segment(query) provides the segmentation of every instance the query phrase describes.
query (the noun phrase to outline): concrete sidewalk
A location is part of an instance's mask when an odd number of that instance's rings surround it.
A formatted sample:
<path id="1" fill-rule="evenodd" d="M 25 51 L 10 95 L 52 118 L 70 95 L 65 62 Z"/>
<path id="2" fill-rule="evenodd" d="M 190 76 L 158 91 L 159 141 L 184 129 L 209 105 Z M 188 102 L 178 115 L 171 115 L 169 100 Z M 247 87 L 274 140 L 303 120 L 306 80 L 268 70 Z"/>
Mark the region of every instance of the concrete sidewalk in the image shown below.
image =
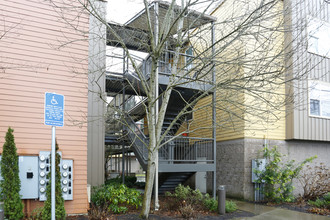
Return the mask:
<path id="1" fill-rule="evenodd" d="M 261 205 L 255 204 L 239 201 L 235 201 L 239 209 L 245 211 L 250 212 L 255 214 L 256 216 L 253 217 L 235 218 L 237 220 L 246 220 L 244 219 L 251 220 L 255 219 L 258 220 L 282 220 L 291 219 L 296 220 L 294 219 L 301 220 L 329 220 L 330 218 L 330 217 L 326 216 L 323 216 L 312 214 L 289 210 L 288 209 L 278 208 Z"/>

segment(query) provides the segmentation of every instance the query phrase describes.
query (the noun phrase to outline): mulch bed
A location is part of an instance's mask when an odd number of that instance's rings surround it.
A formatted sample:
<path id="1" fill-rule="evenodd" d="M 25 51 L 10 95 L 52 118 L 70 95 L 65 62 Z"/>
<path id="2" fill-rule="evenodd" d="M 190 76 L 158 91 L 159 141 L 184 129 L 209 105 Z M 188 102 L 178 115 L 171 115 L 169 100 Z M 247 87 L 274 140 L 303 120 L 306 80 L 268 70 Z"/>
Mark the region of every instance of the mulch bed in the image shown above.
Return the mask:
<path id="1" fill-rule="evenodd" d="M 170 209 L 169 202 L 171 202 L 167 200 L 163 197 L 160 197 L 160 211 L 153 211 L 153 201 L 151 204 L 151 212 L 149 216 L 149 220 L 159 220 L 180 219 L 184 219 L 178 211 L 174 211 Z M 238 210 L 232 213 L 227 213 L 224 215 L 220 215 L 214 212 L 199 211 L 195 210 L 193 218 L 187 218 L 190 219 L 211 220 L 215 219 L 220 220 L 224 220 L 243 217 L 251 217 L 255 215 L 255 214 L 249 212 Z M 123 214 L 113 214 L 109 215 L 101 219 L 112 220 L 130 220 L 139 219 L 140 210 L 129 209 L 127 213 Z M 89 216 L 71 216 L 66 219 L 77 220 L 84 220 L 93 219 Z"/>
<path id="2" fill-rule="evenodd" d="M 228 213 L 225 215 L 216 215 L 218 214 L 210 215 L 203 215 L 201 214 L 192 219 L 207 220 L 224 220 L 243 217 L 251 217 L 255 215 L 252 213 L 239 210 L 236 210 L 238 211 L 232 213 Z M 160 212 L 156 214 L 150 214 L 149 216 L 149 220 L 162 220 L 179 219 L 183 219 L 174 213 L 170 214 L 168 213 L 164 213 Z M 106 218 L 108 220 L 130 220 L 139 219 L 139 213 L 128 213 L 130 214 L 125 214 L 111 215 Z M 86 220 L 91 219 L 87 216 L 71 216 L 66 219 L 75 220 Z"/>

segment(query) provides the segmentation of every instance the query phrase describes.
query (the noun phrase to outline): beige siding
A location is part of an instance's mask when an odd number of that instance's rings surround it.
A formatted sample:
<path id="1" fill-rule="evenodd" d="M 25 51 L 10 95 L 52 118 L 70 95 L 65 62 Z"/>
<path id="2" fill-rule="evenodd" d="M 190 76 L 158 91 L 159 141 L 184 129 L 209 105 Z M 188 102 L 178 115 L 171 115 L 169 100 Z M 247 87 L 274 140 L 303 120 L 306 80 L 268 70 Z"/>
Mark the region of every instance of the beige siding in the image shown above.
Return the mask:
<path id="1" fill-rule="evenodd" d="M 215 26 L 216 41 L 221 40 L 216 46 L 217 57 L 216 61 L 216 79 L 219 86 L 217 90 L 216 107 L 217 141 L 245 138 L 256 138 L 285 139 L 285 95 L 283 71 L 283 33 L 281 24 L 283 17 L 281 13 L 283 6 L 282 1 L 275 5 L 263 15 L 263 19 L 249 22 L 247 29 L 241 28 L 242 33 L 238 32 L 232 32 L 242 21 L 248 17 L 255 6 L 260 1 L 250 1 L 249 3 L 238 1 L 225 1 L 211 14 L 218 19 Z M 211 137 L 211 96 L 202 100 L 195 106 L 194 119 L 190 126 L 190 130 L 196 129 L 194 136 Z M 197 39 L 202 37 L 206 40 L 202 42 L 210 42 L 208 34 L 204 34 Z M 209 45 L 200 45 L 196 42 L 197 48 L 211 46 Z M 271 28 L 278 29 L 278 31 L 271 31 Z"/>
<path id="2" fill-rule="evenodd" d="M 0 40 L 0 146 L 1 150 L 4 142 L 4 136 L 9 126 L 13 128 L 19 155 L 38 155 L 40 151 L 51 151 L 51 127 L 44 125 L 44 98 L 45 92 L 56 92 L 65 96 L 65 126 L 56 128 L 57 140 L 64 159 L 73 159 L 74 163 L 73 189 L 73 201 L 65 201 L 66 213 L 86 213 L 88 209 L 86 188 L 87 182 L 87 127 L 86 123 L 87 107 L 87 72 L 88 42 L 82 32 L 76 31 L 60 18 L 60 11 L 53 8 L 49 2 L 32 0 L 12 1 L 6 0 L 0 2 L 0 27 L 8 32 Z M 88 16 L 81 13 L 78 28 L 83 31 L 88 31 Z M 40 206 L 42 203 L 31 201 L 26 202 L 26 211 L 30 211 L 36 206 Z M 65 14 L 68 19 L 76 16 L 72 10 L 69 14 Z M 78 24 L 76 19 L 73 23 Z"/>
<path id="3" fill-rule="evenodd" d="M 308 102 L 307 79 L 314 79 L 326 82 L 330 82 L 330 59 L 307 52 L 308 44 L 307 28 L 308 16 L 314 17 L 324 21 L 330 22 L 330 4 L 325 2 L 327 1 L 317 0 L 296 1 L 285 1 L 287 7 L 291 9 L 291 13 L 287 15 L 286 22 L 293 27 L 292 36 L 289 32 L 286 38 L 286 44 L 293 52 L 293 57 L 289 60 L 287 65 L 292 67 L 288 69 L 289 77 L 294 77 L 298 75 L 303 75 L 302 80 L 287 86 L 287 93 L 293 95 L 295 103 L 289 106 L 286 127 L 287 127 L 286 136 L 287 139 L 318 140 L 316 141 L 330 141 L 330 119 L 310 117 L 308 111 Z"/>
<path id="4" fill-rule="evenodd" d="M 88 74 L 88 88 L 90 92 L 88 94 L 88 171 L 88 183 L 92 186 L 97 186 L 104 183 L 105 170 L 104 167 L 105 151 L 104 147 L 105 131 L 104 117 L 105 113 L 105 104 L 104 100 L 106 100 L 105 89 L 105 76 L 104 72 L 106 63 L 105 50 L 106 31 L 105 26 L 101 24 L 98 20 L 91 15 L 90 18 L 89 45 Z M 99 14 L 103 15 L 105 20 L 106 15 L 105 10 L 106 6 L 106 2 L 96 0 L 93 5 L 99 9 Z"/>

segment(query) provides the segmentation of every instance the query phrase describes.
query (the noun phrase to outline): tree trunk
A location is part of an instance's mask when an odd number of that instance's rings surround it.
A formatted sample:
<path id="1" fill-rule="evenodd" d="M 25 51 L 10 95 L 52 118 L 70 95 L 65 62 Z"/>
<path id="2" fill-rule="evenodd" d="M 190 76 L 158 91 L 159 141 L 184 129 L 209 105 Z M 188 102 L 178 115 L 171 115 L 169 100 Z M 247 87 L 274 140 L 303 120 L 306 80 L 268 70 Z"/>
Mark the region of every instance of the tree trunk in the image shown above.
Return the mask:
<path id="1" fill-rule="evenodd" d="M 140 217 L 144 219 L 148 219 L 149 214 L 150 210 L 151 199 L 152 195 L 154 182 L 155 172 L 155 153 L 151 150 L 149 150 L 148 157 L 147 179 L 146 182 L 144 195 L 142 209 L 140 216 Z"/>

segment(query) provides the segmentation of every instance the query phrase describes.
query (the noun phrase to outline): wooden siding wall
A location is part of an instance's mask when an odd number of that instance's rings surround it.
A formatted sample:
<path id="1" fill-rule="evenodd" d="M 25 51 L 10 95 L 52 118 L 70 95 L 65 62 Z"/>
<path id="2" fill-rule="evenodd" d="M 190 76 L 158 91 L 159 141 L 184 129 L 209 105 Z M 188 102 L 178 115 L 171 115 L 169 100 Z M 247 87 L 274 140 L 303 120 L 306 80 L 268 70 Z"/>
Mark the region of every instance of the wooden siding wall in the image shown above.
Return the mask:
<path id="1" fill-rule="evenodd" d="M 56 128 L 57 140 L 64 159 L 73 159 L 73 196 L 74 200 L 65 202 L 66 213 L 86 213 L 88 208 L 87 197 L 87 127 L 86 123 L 87 107 L 87 74 L 88 42 L 84 33 L 88 33 L 89 17 L 85 14 L 76 14 L 76 11 L 55 9 L 49 1 L 29 0 L 12 1 L 4 0 L 0 2 L 0 120 L 0 152 L 4 142 L 4 137 L 9 126 L 14 129 L 15 140 L 19 155 L 39 155 L 39 151 L 51 151 L 51 127 L 44 125 L 44 100 L 45 92 L 56 92 L 65 96 L 65 126 Z M 43 203 L 25 199 L 25 209 L 29 212 Z M 62 15 L 74 25 L 72 27 L 61 18 Z M 57 6 L 61 6 L 62 0 L 54 1 Z M 6 35 L 1 35 L 4 29 Z M 80 30 L 73 30 L 75 26 Z M 68 1 L 69 5 L 74 1 Z"/>
<path id="2" fill-rule="evenodd" d="M 310 53 L 307 51 L 308 45 L 308 37 L 307 28 L 308 16 L 314 17 L 327 22 L 330 22 L 330 4 L 323 0 L 297 0 L 289 1 L 285 0 L 285 7 L 290 9 L 291 13 L 286 16 L 287 25 L 293 27 L 292 34 L 288 33 L 285 43 L 288 48 L 292 51 L 293 55 L 289 60 L 288 67 L 289 65 L 288 72 L 289 77 L 300 75 L 303 75 L 302 80 L 294 83 L 287 87 L 287 93 L 290 93 L 294 97 L 295 105 L 290 105 L 286 125 L 287 129 L 286 134 L 286 139 L 318 140 L 316 141 L 330 141 L 330 119 L 311 117 L 309 116 L 307 83 L 308 79 L 314 79 L 326 82 L 330 82 L 330 58 L 323 57 L 315 54 Z"/>

